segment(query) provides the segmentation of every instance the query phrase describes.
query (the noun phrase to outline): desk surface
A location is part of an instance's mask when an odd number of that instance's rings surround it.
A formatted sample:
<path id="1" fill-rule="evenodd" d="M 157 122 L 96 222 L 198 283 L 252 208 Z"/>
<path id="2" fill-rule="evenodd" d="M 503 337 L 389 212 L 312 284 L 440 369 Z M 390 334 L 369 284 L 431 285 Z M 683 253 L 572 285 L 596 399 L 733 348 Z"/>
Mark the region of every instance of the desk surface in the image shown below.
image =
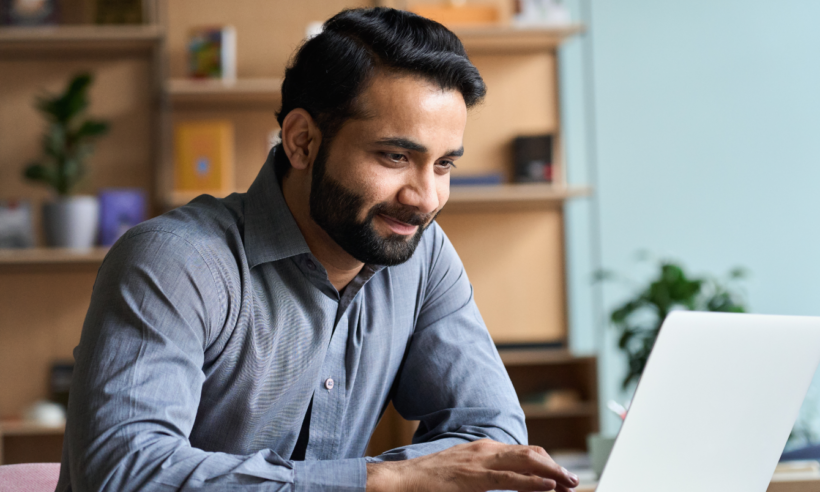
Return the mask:
<path id="1" fill-rule="evenodd" d="M 793 479 L 785 476 L 776 476 L 768 487 L 767 492 L 816 492 L 820 491 L 820 478 Z M 596 484 L 583 484 L 576 488 L 576 492 L 594 492 L 596 489 Z"/>

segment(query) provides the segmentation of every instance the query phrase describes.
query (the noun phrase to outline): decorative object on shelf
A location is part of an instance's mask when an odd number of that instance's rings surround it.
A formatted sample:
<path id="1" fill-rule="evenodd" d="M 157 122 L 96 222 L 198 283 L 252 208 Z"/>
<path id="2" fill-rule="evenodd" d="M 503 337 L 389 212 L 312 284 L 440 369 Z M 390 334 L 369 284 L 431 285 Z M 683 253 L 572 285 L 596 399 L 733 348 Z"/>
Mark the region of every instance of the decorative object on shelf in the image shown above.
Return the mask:
<path id="1" fill-rule="evenodd" d="M 50 400 L 63 406 L 63 408 L 67 408 L 69 394 L 73 373 L 74 365 L 74 361 L 59 361 L 53 363 L 51 367 L 49 384 L 50 388 Z"/>
<path id="2" fill-rule="evenodd" d="M 680 264 L 669 260 L 660 260 L 658 264 L 657 276 L 651 279 L 648 284 L 639 289 L 635 294 L 613 310 L 610 315 L 610 320 L 619 333 L 618 347 L 626 356 L 628 364 L 627 373 L 622 382 L 623 389 L 627 389 L 640 378 L 661 326 L 666 316 L 673 310 L 682 310 L 743 313 L 747 311 L 745 299 L 736 283 L 747 276 L 747 271 L 739 267 L 732 269 L 724 279 L 709 277 L 689 277 Z M 608 280 L 618 278 L 612 272 L 601 270 L 595 274 L 596 280 Z"/>
<path id="3" fill-rule="evenodd" d="M 419 15 L 448 26 L 471 26 L 494 25 L 498 24 L 500 19 L 498 8 L 494 5 L 476 4 L 469 4 L 464 0 L 450 0 L 442 4 L 428 3 L 413 4 L 409 8 L 410 11 Z"/>
<path id="4" fill-rule="evenodd" d="M 541 182 L 552 183 L 553 155 L 553 135 L 538 135 L 536 136 L 522 136 L 515 138 L 514 144 L 515 181 L 520 182 Z"/>
<path id="5" fill-rule="evenodd" d="M 232 26 L 223 26 L 221 27 L 206 27 L 193 29 L 190 35 L 188 47 L 189 55 L 189 76 L 193 78 L 216 78 L 228 83 L 236 82 L 236 29 Z"/>
<path id="6" fill-rule="evenodd" d="M 519 8 L 514 17 L 514 21 L 517 26 L 526 27 L 563 27 L 571 24 L 571 20 L 569 10 L 558 0 L 519 0 L 516 3 Z"/>
<path id="7" fill-rule="evenodd" d="M 492 172 L 489 173 L 459 176 L 451 175 L 450 180 L 450 186 L 475 186 L 498 185 L 503 184 L 503 173 L 499 172 Z"/>
<path id="8" fill-rule="evenodd" d="M 96 8 L 95 17 L 96 23 L 101 24 L 141 24 L 143 21 L 143 10 L 144 8 L 142 0 L 96 0 L 95 4 Z"/>
<path id="9" fill-rule="evenodd" d="M 39 400 L 25 409 L 24 414 L 24 420 L 27 422 L 47 427 L 61 427 L 65 425 L 66 417 L 66 409 L 61 405 L 54 402 L 43 400 Z"/>
<path id="10" fill-rule="evenodd" d="M 580 393 L 575 389 L 555 389 L 527 394 L 521 396 L 520 400 L 522 404 L 530 404 L 542 406 L 546 410 L 556 411 L 569 410 L 578 408 L 582 401 Z"/>
<path id="11" fill-rule="evenodd" d="M 86 161 L 93 151 L 92 141 L 108 132 L 109 124 L 104 121 L 83 117 L 89 104 L 88 90 L 93 80 L 90 74 L 82 73 L 72 79 L 62 94 L 38 98 L 36 107 L 46 118 L 48 125 L 42 141 L 44 157 L 24 168 L 24 177 L 52 188 L 58 194 L 57 198 L 43 205 L 43 220 L 46 242 L 50 246 L 82 248 L 91 247 L 96 239 L 99 209 L 96 196 L 69 196 L 76 185 L 86 174 Z"/>
<path id="12" fill-rule="evenodd" d="M 146 219 L 146 195 L 145 190 L 138 188 L 110 188 L 99 191 L 100 212 L 100 246 L 111 246 L 130 228 Z"/>
<path id="13" fill-rule="evenodd" d="M 29 248 L 33 247 L 33 237 L 31 207 L 30 202 L 23 200 L 0 200 L 0 248 Z"/>
<path id="14" fill-rule="evenodd" d="M 234 133 L 232 122 L 225 120 L 214 120 L 210 121 L 196 121 L 180 122 L 175 125 L 174 152 L 175 191 L 183 191 L 218 194 L 229 193 L 234 189 L 233 177 Z"/>
<path id="15" fill-rule="evenodd" d="M 58 23 L 58 9 L 57 0 L 0 0 L 0 24 L 19 26 L 34 26 L 53 25 Z"/>

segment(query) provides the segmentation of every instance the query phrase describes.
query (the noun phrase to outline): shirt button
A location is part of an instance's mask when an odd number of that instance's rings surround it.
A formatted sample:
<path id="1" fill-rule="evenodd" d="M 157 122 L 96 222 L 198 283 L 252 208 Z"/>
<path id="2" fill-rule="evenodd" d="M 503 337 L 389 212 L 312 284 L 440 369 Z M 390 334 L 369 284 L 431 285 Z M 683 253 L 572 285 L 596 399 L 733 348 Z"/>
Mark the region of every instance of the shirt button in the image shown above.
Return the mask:
<path id="1" fill-rule="evenodd" d="M 328 378 L 324 383 L 325 388 L 328 390 L 332 390 L 335 384 L 333 379 L 332 378 Z"/>
<path id="2" fill-rule="evenodd" d="M 315 270 L 316 268 L 316 266 L 314 262 L 310 260 L 308 260 L 307 263 L 308 268 L 311 270 Z"/>

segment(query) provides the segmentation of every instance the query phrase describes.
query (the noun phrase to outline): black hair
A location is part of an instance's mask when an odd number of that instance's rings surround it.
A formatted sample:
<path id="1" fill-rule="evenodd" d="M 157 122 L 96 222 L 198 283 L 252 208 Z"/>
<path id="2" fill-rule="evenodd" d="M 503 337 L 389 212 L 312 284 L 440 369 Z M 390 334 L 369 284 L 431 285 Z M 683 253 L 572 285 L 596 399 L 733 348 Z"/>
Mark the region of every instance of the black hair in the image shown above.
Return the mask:
<path id="1" fill-rule="evenodd" d="M 322 144 L 330 142 L 346 120 L 358 116 L 356 100 L 377 71 L 417 76 L 435 83 L 445 90 L 459 90 L 468 109 L 480 102 L 486 93 L 486 87 L 478 71 L 468 58 L 465 49 L 457 36 L 440 24 L 412 13 L 388 8 L 374 8 L 345 10 L 326 21 L 320 34 L 304 42 L 289 63 L 282 86 L 282 107 L 277 113 L 277 120 L 281 126 L 287 114 L 298 107 L 308 112 L 317 124 L 322 134 Z M 289 172 L 291 165 L 279 142 L 274 157 L 275 171 L 280 180 Z"/>

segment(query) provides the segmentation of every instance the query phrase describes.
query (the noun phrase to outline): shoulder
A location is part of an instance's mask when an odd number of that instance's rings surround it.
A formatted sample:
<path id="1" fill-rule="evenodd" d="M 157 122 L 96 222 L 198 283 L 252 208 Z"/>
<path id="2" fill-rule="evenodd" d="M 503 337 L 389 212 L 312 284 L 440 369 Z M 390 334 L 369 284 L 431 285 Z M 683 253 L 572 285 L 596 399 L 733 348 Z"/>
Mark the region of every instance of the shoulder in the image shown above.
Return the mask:
<path id="1" fill-rule="evenodd" d="M 189 279 L 216 284 L 222 295 L 227 295 L 226 286 L 236 283 L 244 253 L 240 231 L 242 220 L 240 206 L 238 211 L 236 205 L 208 196 L 201 196 L 188 204 L 137 225 L 126 232 L 111 249 L 105 260 L 104 264 L 113 262 L 126 269 L 134 267 L 153 270 L 162 275 L 179 275 L 185 272 Z"/>

